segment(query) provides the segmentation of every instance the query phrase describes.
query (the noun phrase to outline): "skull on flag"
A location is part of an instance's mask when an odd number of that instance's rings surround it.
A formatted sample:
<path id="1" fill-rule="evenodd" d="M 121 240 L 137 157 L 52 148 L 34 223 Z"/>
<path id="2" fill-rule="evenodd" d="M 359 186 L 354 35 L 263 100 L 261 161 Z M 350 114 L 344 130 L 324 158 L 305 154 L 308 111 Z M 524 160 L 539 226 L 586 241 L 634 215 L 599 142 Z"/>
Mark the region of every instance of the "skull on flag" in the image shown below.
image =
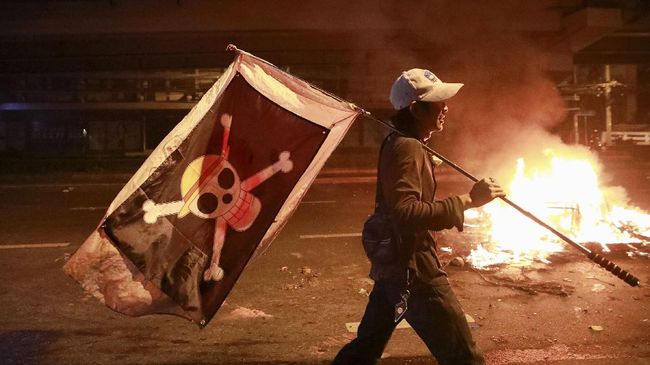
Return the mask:
<path id="1" fill-rule="evenodd" d="M 253 195 L 250 191 L 279 171 L 286 173 L 292 170 L 294 164 L 290 159 L 290 154 L 287 150 L 280 154 L 277 162 L 253 175 L 242 182 L 235 168 L 228 161 L 228 154 L 229 148 L 228 141 L 232 119 L 231 114 L 223 114 L 220 119 L 224 130 L 221 155 L 202 155 L 189 164 L 182 176 L 181 183 L 181 189 L 183 200 L 167 203 L 157 204 L 151 200 L 146 200 L 142 207 L 145 213 L 143 217 L 144 221 L 150 224 L 155 223 L 159 217 L 174 214 L 181 218 L 191 212 L 197 217 L 216 220 L 214 234 L 212 257 L 210 266 L 204 273 L 203 277 L 205 281 L 211 280 L 218 281 L 224 277 L 224 271 L 219 265 L 220 254 L 225 240 L 226 231 L 228 226 L 237 231 L 244 231 L 252 225 L 259 214 L 262 207 L 259 199 Z"/>

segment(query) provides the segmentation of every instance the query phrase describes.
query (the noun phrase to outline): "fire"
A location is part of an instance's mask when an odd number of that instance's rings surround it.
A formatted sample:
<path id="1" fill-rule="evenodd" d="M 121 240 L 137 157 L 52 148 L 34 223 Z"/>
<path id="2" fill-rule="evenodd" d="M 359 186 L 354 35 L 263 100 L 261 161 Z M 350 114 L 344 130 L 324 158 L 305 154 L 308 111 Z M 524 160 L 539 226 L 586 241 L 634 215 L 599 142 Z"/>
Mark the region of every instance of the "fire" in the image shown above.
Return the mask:
<path id="1" fill-rule="evenodd" d="M 511 180 L 503 185 L 510 199 L 578 243 L 599 242 L 607 251 L 607 243 L 627 243 L 643 241 L 650 234 L 650 215 L 627 204 L 624 192 L 619 188 L 602 186 L 599 180 L 600 165 L 589 151 L 564 149 L 560 150 L 546 149 L 540 163 L 532 164 L 522 158 L 517 159 L 516 171 Z M 465 216 L 470 228 L 474 220 L 481 223 L 473 228 L 479 235 L 481 242 L 471 253 L 468 258 L 475 267 L 482 268 L 495 264 L 528 265 L 534 261 L 548 262 L 547 257 L 552 253 L 564 250 L 565 244 L 552 233 L 528 219 L 505 203 L 497 200 Z"/>

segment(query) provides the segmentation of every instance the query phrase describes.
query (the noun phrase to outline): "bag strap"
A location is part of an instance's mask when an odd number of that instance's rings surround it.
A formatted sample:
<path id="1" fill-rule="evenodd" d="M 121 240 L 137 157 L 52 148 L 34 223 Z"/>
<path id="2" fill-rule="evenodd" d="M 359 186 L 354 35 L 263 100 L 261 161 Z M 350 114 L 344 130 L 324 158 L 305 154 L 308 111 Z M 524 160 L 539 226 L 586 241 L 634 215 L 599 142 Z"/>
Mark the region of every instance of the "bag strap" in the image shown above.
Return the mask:
<path id="1" fill-rule="evenodd" d="M 380 178 L 381 174 L 381 160 L 384 148 L 389 139 L 392 138 L 394 133 L 390 133 L 383 141 L 380 148 L 377 167 L 377 179 L 376 190 L 375 209 L 375 213 L 381 212 L 381 207 L 384 203 L 383 191 Z M 413 276 L 408 267 L 406 269 L 406 281 L 405 286 L 402 292 L 408 292 L 413 280 Z M 394 229 L 394 227 L 391 228 Z"/>
<path id="2" fill-rule="evenodd" d="M 384 148 L 388 140 L 392 136 L 392 132 L 384 139 L 380 148 L 379 153 L 377 167 L 376 191 L 375 204 L 375 213 L 381 212 L 381 207 L 384 202 L 383 191 L 380 178 L 381 174 L 381 160 Z"/>

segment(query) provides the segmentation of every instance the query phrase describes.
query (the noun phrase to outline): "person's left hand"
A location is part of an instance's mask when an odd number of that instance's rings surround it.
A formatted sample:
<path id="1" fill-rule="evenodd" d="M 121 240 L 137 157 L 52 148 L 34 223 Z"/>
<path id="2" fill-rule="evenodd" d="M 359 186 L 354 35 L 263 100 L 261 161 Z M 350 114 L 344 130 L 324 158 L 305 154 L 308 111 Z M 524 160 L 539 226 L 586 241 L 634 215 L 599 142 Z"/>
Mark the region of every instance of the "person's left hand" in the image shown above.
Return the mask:
<path id="1" fill-rule="evenodd" d="M 474 185 L 469 193 L 471 200 L 471 207 L 479 207 L 484 205 L 488 203 L 494 199 L 498 197 L 505 197 L 505 193 L 501 187 L 493 178 L 489 178 L 485 179 L 482 179 L 476 183 Z"/>

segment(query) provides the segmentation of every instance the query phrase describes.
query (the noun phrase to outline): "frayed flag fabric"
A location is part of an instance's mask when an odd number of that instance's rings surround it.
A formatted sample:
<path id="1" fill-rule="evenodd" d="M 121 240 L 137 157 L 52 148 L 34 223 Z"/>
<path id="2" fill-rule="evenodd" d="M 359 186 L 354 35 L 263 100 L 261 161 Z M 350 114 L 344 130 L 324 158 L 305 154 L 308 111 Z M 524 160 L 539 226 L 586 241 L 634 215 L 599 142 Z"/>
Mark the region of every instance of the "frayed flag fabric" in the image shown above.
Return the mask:
<path id="1" fill-rule="evenodd" d="M 100 224 L 63 267 L 65 271 L 81 284 L 83 288 L 113 310 L 132 316 L 160 313 L 179 315 L 204 327 L 216 313 L 251 258 L 268 247 L 295 209 L 327 159 L 360 113 L 360 109 L 305 82 L 248 53 L 237 50 L 237 56 L 221 77 L 178 125 L 167 135 L 112 202 Z"/>

